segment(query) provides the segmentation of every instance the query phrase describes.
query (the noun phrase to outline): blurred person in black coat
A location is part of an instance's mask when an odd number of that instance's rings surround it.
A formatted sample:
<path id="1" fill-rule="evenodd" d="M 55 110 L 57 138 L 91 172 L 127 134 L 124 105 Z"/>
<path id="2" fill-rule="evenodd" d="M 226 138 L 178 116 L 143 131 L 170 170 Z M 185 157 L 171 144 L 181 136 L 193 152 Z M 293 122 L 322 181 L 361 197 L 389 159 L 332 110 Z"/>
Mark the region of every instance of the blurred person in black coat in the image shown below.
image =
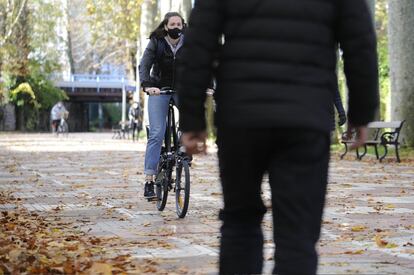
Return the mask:
<path id="1" fill-rule="evenodd" d="M 215 95 L 218 154 L 224 201 L 224 208 L 219 215 L 223 223 L 221 229 L 220 274 L 261 273 L 263 261 L 263 238 L 261 223 L 266 210 L 260 195 L 263 175 L 268 172 L 271 186 L 275 249 L 275 274 L 316 274 L 318 256 L 315 247 L 319 238 L 326 191 L 334 95 L 337 84 L 336 66 L 338 46 L 342 50 L 348 89 L 348 113 L 349 131 L 356 129 L 357 139 L 353 147 L 359 146 L 366 140 L 368 123 L 373 120 L 378 104 L 378 72 L 375 33 L 367 5 L 364 0 L 299 0 L 292 1 L 258 0 L 196 0 L 187 31 L 178 86 L 180 109 L 180 127 L 183 132 L 182 140 L 189 153 L 205 153 L 206 125 L 204 111 L 205 91 L 213 74 L 217 80 L 217 90 Z"/>

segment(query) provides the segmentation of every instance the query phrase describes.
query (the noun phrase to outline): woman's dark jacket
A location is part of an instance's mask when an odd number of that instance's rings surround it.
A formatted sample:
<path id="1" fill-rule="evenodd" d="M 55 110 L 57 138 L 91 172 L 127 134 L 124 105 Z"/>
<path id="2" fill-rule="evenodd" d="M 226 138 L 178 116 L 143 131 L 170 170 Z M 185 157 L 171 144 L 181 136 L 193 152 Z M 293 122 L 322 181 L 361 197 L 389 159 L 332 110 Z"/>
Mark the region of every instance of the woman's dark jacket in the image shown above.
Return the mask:
<path id="1" fill-rule="evenodd" d="M 175 57 L 170 47 L 164 38 L 158 38 L 154 37 L 151 38 L 147 47 L 145 50 L 139 65 L 139 74 L 142 87 L 159 87 L 157 88 L 168 87 L 175 88 L 176 78 L 176 64 L 182 57 L 182 48 L 178 49 Z M 184 37 L 180 38 L 184 40 Z"/>
<path id="2" fill-rule="evenodd" d="M 349 94 L 349 122 L 356 126 L 365 125 L 373 119 L 378 103 L 378 75 L 376 45 L 376 38 L 366 0 L 296 0 L 292 1 L 258 0 L 197 0 L 191 16 L 183 53 L 183 61 L 180 67 L 179 97 L 180 105 L 180 126 L 183 131 L 199 131 L 205 129 L 204 109 L 205 91 L 213 72 L 212 68 L 218 55 L 218 65 L 215 72 L 217 79 L 216 101 L 217 105 L 216 122 L 218 126 L 251 127 L 292 127 L 324 131 L 328 133 L 331 129 L 331 121 L 334 91 L 337 87 L 336 62 L 336 53 L 338 45 L 342 49 Z M 222 46 L 219 42 L 223 34 L 225 42 Z"/>

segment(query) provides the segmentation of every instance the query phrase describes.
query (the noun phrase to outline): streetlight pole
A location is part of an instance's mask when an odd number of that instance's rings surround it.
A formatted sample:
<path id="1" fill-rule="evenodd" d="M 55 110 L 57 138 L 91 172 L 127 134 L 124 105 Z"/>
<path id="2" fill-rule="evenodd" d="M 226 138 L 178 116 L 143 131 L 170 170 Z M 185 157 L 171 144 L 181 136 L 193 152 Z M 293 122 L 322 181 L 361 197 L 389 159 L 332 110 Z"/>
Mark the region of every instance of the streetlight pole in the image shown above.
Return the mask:
<path id="1" fill-rule="evenodd" d="M 140 83 L 139 72 L 140 54 L 141 45 L 140 44 L 140 38 L 138 34 L 137 39 L 137 43 L 136 48 L 137 46 L 136 57 L 136 89 L 134 97 L 134 102 L 135 100 L 138 104 L 139 106 L 140 102 Z"/>
<path id="2" fill-rule="evenodd" d="M 125 80 L 123 76 L 122 79 L 122 120 L 121 127 L 123 131 L 125 129 L 126 119 L 126 93 Z"/>

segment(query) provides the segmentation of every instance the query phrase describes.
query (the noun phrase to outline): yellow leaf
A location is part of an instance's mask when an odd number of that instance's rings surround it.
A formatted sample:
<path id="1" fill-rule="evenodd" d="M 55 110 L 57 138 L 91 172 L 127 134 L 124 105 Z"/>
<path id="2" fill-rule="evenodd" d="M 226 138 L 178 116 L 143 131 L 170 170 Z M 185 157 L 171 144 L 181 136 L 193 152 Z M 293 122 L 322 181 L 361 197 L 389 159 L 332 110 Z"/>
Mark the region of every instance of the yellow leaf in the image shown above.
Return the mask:
<path id="1" fill-rule="evenodd" d="M 387 248 L 389 249 L 398 247 L 398 245 L 394 243 L 391 243 L 383 239 L 381 235 L 377 234 L 375 237 L 375 241 L 378 247 L 383 248 Z"/>
<path id="2" fill-rule="evenodd" d="M 72 187 L 75 188 L 83 188 L 87 186 L 84 184 L 73 184 Z"/>
<path id="3" fill-rule="evenodd" d="M 39 262 L 46 265 L 49 265 L 49 261 L 50 262 L 48 258 L 44 255 L 39 255 L 38 258 Z"/>
<path id="4" fill-rule="evenodd" d="M 385 247 L 385 248 L 389 248 L 389 249 L 398 247 L 398 245 L 394 243 L 388 243 Z"/>
<path id="5" fill-rule="evenodd" d="M 362 254 L 366 251 L 362 250 L 357 250 L 355 251 L 347 251 L 343 254 L 356 255 Z"/>
<path id="6" fill-rule="evenodd" d="M 62 248 L 64 247 L 64 244 L 60 242 L 52 241 L 48 243 L 48 246 Z"/>
<path id="7" fill-rule="evenodd" d="M 60 233 L 61 232 L 60 229 L 56 228 L 52 228 L 51 232 L 52 230 L 52 233 Z"/>
<path id="8" fill-rule="evenodd" d="M 60 265 L 67 261 L 67 258 L 65 256 L 61 255 L 59 255 L 55 256 L 57 255 L 53 256 L 52 261 L 54 264 L 59 265 Z"/>
<path id="9" fill-rule="evenodd" d="M 351 231 L 354 232 L 360 232 L 366 230 L 367 228 L 366 226 L 358 225 L 359 226 L 355 226 L 351 228 Z"/>
<path id="10" fill-rule="evenodd" d="M 392 204 L 388 204 L 384 207 L 390 209 L 394 209 L 395 207 L 396 206 Z"/>
<path id="11" fill-rule="evenodd" d="M 104 263 L 93 263 L 92 267 L 91 268 L 87 270 L 88 274 L 93 274 L 108 275 L 112 275 L 113 267 L 112 265 Z"/>
<path id="12" fill-rule="evenodd" d="M 13 223 L 7 223 L 6 227 L 8 231 L 9 230 L 14 230 L 15 228 L 15 224 Z"/>

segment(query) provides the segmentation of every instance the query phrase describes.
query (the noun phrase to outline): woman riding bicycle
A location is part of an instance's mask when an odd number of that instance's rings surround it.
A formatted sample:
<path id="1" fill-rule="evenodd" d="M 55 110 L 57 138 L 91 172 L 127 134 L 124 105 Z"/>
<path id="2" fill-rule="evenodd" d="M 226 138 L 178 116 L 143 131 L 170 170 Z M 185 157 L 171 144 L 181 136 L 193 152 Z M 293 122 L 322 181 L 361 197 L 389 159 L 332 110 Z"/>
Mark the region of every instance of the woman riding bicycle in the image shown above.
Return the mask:
<path id="1" fill-rule="evenodd" d="M 149 129 L 149 136 L 146 151 L 144 168 L 145 178 L 144 197 L 149 198 L 155 197 L 154 186 L 154 177 L 157 173 L 157 168 L 166 126 L 166 118 L 168 110 L 169 102 L 172 96 L 176 100 L 175 95 L 160 95 L 160 88 L 165 87 L 175 88 L 176 66 L 181 58 L 181 51 L 184 40 L 183 32 L 185 27 L 185 21 L 179 13 L 171 12 L 165 15 L 164 19 L 156 29 L 151 33 L 149 43 L 140 62 L 139 71 L 142 86 L 145 92 L 150 95 L 148 101 Z"/>

